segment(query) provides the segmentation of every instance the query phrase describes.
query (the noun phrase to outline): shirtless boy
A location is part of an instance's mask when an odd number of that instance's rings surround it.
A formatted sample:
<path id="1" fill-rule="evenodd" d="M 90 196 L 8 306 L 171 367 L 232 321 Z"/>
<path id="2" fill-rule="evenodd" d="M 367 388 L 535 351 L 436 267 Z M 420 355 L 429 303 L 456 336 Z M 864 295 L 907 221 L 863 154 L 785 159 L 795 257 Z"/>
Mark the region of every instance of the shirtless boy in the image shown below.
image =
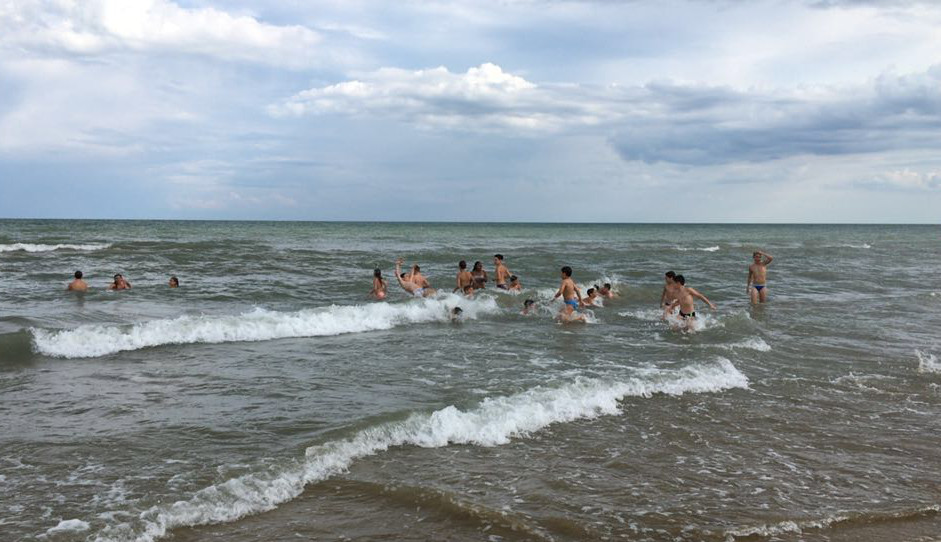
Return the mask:
<path id="1" fill-rule="evenodd" d="M 679 316 L 682 321 L 681 327 L 689 329 L 696 320 L 695 303 L 695 298 L 700 299 L 708 304 L 712 310 L 716 310 L 715 305 L 702 294 L 696 290 L 685 286 L 685 279 L 682 274 L 674 276 L 676 299 L 665 308 L 662 318 L 665 319 L 678 305 L 679 309 Z"/>
<path id="2" fill-rule="evenodd" d="M 599 295 L 603 297 L 609 299 L 614 299 L 617 295 L 613 292 L 611 283 L 604 283 L 602 287 L 598 291 Z"/>
<path id="3" fill-rule="evenodd" d="M 467 264 L 465 260 L 461 260 L 458 265 L 459 269 L 456 279 L 456 286 L 453 291 L 454 292 L 460 291 L 466 295 L 470 295 L 473 293 L 474 279 L 470 272 L 467 269 Z"/>
<path id="4" fill-rule="evenodd" d="M 116 274 L 114 277 L 114 282 L 108 286 L 110 290 L 118 290 L 131 289 L 131 284 L 120 274 Z"/>
<path id="5" fill-rule="evenodd" d="M 507 289 L 511 291 L 521 291 L 522 287 L 517 276 L 512 274 L 510 277 L 510 283 Z"/>
<path id="6" fill-rule="evenodd" d="M 660 306 L 665 307 L 671 304 L 676 298 L 676 284 L 674 280 L 676 276 L 675 272 L 671 270 L 665 273 L 665 284 L 661 295 Z"/>
<path id="7" fill-rule="evenodd" d="M 435 295 L 435 290 L 427 285 L 427 281 L 419 273 L 417 276 L 424 281 L 425 287 L 413 280 L 419 270 L 417 265 L 413 267 L 413 272 L 410 277 L 401 271 L 401 266 L 404 261 L 400 258 L 396 260 L 395 273 L 397 279 L 401 287 L 408 293 L 416 297 L 427 297 Z"/>
<path id="8" fill-rule="evenodd" d="M 88 290 L 88 285 L 83 279 L 83 275 L 82 271 L 77 270 L 74 274 L 74 280 L 67 285 L 67 290 L 71 291 L 75 291 L 84 292 Z"/>
<path id="9" fill-rule="evenodd" d="M 562 310 L 556 315 L 563 323 L 570 322 L 580 321 L 584 322 L 586 318 L 584 314 L 576 314 L 575 309 L 579 307 L 582 302 L 582 297 L 580 291 L 572 279 L 572 269 L 568 266 L 563 266 L 561 270 L 562 281 L 559 289 L 552 299 L 554 300 L 561 296 L 563 297 L 564 303 Z"/>
<path id="10" fill-rule="evenodd" d="M 763 303 L 767 301 L 767 293 L 766 280 L 767 266 L 773 261 L 773 257 L 761 251 L 755 251 L 753 254 L 753 262 L 749 267 L 746 290 L 750 298 L 752 304 Z"/>
<path id="11" fill-rule="evenodd" d="M 596 306 L 595 301 L 598 297 L 597 289 L 593 288 L 589 288 L 586 292 L 587 296 L 581 299 L 581 307 L 592 307 Z"/>
<path id="12" fill-rule="evenodd" d="M 495 274 L 495 279 L 496 287 L 502 289 L 508 289 L 507 282 L 509 278 L 512 274 L 508 268 L 503 264 L 504 257 L 501 253 L 494 256 Z"/>

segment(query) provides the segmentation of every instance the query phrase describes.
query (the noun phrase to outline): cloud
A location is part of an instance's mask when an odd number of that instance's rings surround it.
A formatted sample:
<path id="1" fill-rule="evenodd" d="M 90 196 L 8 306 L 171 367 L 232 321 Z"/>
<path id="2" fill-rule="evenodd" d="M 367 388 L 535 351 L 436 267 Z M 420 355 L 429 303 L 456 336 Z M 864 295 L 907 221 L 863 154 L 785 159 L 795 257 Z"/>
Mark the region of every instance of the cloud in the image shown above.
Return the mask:
<path id="1" fill-rule="evenodd" d="M 920 172 L 907 169 L 886 172 L 869 179 L 856 182 L 855 185 L 862 188 L 878 190 L 931 191 L 941 191 L 941 170 L 925 171 Z"/>
<path id="2" fill-rule="evenodd" d="M 255 62 L 295 68 L 310 66 L 316 59 L 320 35 L 305 27 L 296 25 L 282 26 L 267 24 L 247 15 L 235 15 L 213 8 L 186 9 L 168 0 L 92 0 L 76 2 L 44 0 L 18 2 L 8 9 L 0 8 L 0 46 L 39 53 L 95 56 L 110 52 L 134 51 L 143 52 L 165 52 L 201 55 L 228 60 Z"/>

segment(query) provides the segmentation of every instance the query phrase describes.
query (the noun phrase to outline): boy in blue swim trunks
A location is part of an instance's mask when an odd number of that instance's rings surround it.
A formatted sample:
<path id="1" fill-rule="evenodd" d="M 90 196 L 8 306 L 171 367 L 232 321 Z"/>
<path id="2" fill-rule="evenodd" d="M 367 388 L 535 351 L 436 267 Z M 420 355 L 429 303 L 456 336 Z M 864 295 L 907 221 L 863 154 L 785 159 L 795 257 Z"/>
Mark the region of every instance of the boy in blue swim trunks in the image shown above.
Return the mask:
<path id="1" fill-rule="evenodd" d="M 553 298 L 553 301 L 562 295 L 564 302 L 562 310 L 556 315 L 563 323 L 570 322 L 580 321 L 584 322 L 586 318 L 584 314 L 579 314 L 574 311 L 582 304 L 582 297 L 580 291 L 577 286 L 571 278 L 572 270 L 570 266 L 563 266 L 561 270 L 562 281 L 559 289 Z"/>
<path id="2" fill-rule="evenodd" d="M 753 263 L 749 266 L 749 270 L 746 289 L 752 304 L 764 303 L 767 299 L 766 274 L 767 272 L 767 266 L 773 261 L 773 257 L 761 251 L 755 251 L 753 254 Z"/>

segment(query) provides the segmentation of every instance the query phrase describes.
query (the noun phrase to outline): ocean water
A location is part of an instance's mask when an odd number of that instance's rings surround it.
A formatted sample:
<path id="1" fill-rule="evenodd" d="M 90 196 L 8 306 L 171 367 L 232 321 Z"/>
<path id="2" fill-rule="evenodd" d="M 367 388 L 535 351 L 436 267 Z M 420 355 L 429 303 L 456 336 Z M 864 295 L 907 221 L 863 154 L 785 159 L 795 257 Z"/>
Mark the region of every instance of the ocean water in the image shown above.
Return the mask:
<path id="1" fill-rule="evenodd" d="M 937 226 L 589 225 L 40 221 L 0 221 L 0 539 L 57 541 L 468 540 L 937 540 L 941 531 L 941 288 L 933 276 L 941 266 Z M 519 295 L 488 289 L 471 300 L 444 292 L 432 299 L 410 299 L 392 282 L 387 303 L 367 299 L 374 266 L 391 278 L 395 257 L 418 263 L 434 285 L 449 293 L 459 259 L 482 260 L 489 271 L 497 251 L 525 286 Z M 675 332 L 658 317 L 662 273 L 673 268 L 717 304 L 694 334 Z M 561 303 L 552 301 L 562 265 L 571 265 L 579 285 L 611 282 L 621 296 L 590 311 L 590 324 L 562 326 L 552 320 Z M 750 307 L 744 287 L 753 249 L 769 251 L 769 304 Z M 64 291 L 75 269 L 83 270 L 92 289 L 83 295 Z M 120 271 L 134 285 L 131 291 L 105 291 L 110 276 Z M 518 314 L 526 297 L 541 307 L 533 317 Z M 452 324 L 447 313 L 459 305 L 464 321 Z M 169 275 L 179 276 L 182 288 L 168 289 Z"/>

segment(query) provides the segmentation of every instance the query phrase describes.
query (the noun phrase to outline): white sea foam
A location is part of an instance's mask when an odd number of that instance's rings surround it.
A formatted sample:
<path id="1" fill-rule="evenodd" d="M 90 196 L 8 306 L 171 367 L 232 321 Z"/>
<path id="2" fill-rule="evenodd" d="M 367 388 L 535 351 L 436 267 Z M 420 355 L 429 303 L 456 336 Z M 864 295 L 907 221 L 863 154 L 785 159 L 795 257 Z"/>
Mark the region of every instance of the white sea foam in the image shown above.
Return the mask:
<path id="1" fill-rule="evenodd" d="M 941 373 L 941 363 L 938 362 L 937 357 L 933 354 L 921 351 L 916 349 L 915 352 L 917 358 L 919 362 L 918 372 L 923 373 Z"/>
<path id="2" fill-rule="evenodd" d="M 90 526 L 87 522 L 77 519 L 61 520 L 56 526 L 51 528 L 46 531 L 46 534 L 52 534 L 70 531 L 83 531 L 88 530 Z"/>
<path id="3" fill-rule="evenodd" d="M 109 243 L 91 244 L 53 244 L 55 245 L 46 244 L 13 243 L 14 244 L 0 244 L 0 253 L 5 252 L 23 251 L 28 252 L 46 252 L 58 250 L 68 250 L 91 251 L 105 249 L 113 245 Z"/>
<path id="4" fill-rule="evenodd" d="M 678 370 L 645 370 L 633 377 L 611 381 L 578 377 L 573 383 L 555 388 L 538 387 L 515 395 L 485 399 L 474 408 L 466 411 L 451 406 L 426 414 L 414 414 L 402 421 L 385 423 L 361 430 L 348 439 L 333 441 L 307 448 L 304 458 L 285 467 L 246 474 L 200 490 L 187 500 L 153 507 L 140 515 L 143 525 L 133 526 L 124 524 L 107 527 L 98 537 L 98 541 L 122 540 L 151 541 L 166 535 L 169 530 L 180 527 L 230 522 L 246 516 L 270 510 L 300 495 L 307 484 L 323 480 L 345 471 L 355 460 L 399 446 L 442 447 L 454 444 L 493 446 L 505 444 L 513 438 L 526 436 L 552 424 L 621 413 L 618 402 L 627 397 L 648 397 L 655 394 L 680 395 L 686 393 L 705 393 L 748 387 L 748 379 L 725 358 L 719 358 L 715 363 L 688 367 Z"/>
<path id="5" fill-rule="evenodd" d="M 762 352 L 767 352 L 771 350 L 771 346 L 765 342 L 761 337 L 753 337 L 735 343 L 714 345 L 715 347 L 727 350 L 746 349 L 754 350 Z"/>
<path id="6" fill-rule="evenodd" d="M 873 247 L 869 244 L 867 243 L 864 243 L 860 244 L 844 244 L 839 246 L 847 248 L 870 249 Z"/>
<path id="7" fill-rule="evenodd" d="M 697 251 L 714 252 L 720 250 L 720 246 L 700 247 L 682 247 L 676 246 L 674 250 L 683 251 Z"/>
<path id="8" fill-rule="evenodd" d="M 414 300 L 404 303 L 376 303 L 352 306 L 335 306 L 291 312 L 272 311 L 259 308 L 243 314 L 226 316 L 184 316 L 173 319 L 153 320 L 129 326 L 84 325 L 73 329 L 56 331 L 31 328 L 34 350 L 44 355 L 69 358 L 97 357 L 119 352 L 163 345 L 257 341 L 296 337 L 326 336 L 388 329 L 402 325 L 433 322 L 448 322 L 450 310 L 456 306 L 462 306 L 464 319 L 476 319 L 479 315 L 496 313 L 501 311 L 493 298 L 483 296 L 470 300 L 448 293 L 440 298 Z"/>

